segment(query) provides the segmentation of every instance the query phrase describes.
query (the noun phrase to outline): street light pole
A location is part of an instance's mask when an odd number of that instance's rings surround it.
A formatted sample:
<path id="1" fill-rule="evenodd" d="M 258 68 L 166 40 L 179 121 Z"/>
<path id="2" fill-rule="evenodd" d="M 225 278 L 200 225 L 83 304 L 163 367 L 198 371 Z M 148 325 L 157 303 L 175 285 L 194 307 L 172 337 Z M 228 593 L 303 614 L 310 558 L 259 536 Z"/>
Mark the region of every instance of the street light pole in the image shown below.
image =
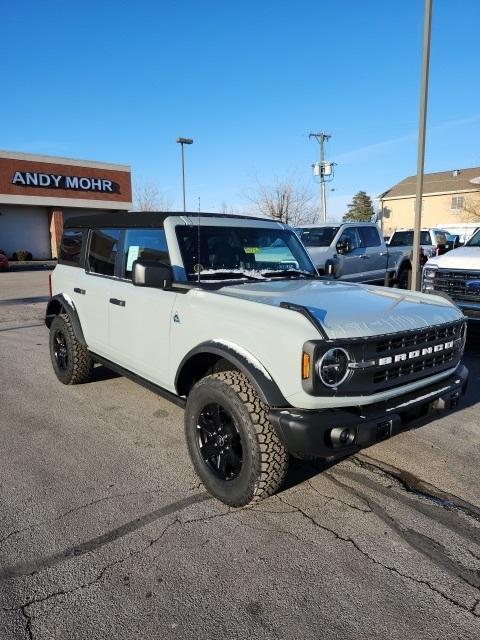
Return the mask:
<path id="1" fill-rule="evenodd" d="M 182 179 L 183 201 L 183 211 L 186 212 L 186 205 L 185 182 L 184 158 L 184 144 L 193 144 L 193 139 L 180 137 L 175 141 L 181 145 L 181 161 Z"/>
<path id="2" fill-rule="evenodd" d="M 414 231 L 413 244 L 412 269 L 412 274 L 411 291 L 418 291 L 420 283 L 420 247 L 422 202 L 424 167 L 426 124 L 428 89 L 429 67 L 431 22 L 432 0 L 425 0 L 424 30 L 423 37 L 423 51 L 421 79 L 419 123 L 416 189 Z"/>

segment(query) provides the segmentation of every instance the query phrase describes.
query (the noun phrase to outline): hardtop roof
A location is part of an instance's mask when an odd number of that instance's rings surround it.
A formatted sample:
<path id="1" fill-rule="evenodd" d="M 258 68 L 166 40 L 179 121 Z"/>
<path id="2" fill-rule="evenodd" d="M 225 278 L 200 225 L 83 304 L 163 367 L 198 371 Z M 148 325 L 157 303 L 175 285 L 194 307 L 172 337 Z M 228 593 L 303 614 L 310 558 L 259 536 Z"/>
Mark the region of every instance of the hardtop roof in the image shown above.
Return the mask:
<path id="1" fill-rule="evenodd" d="M 268 223 L 273 223 L 278 222 L 270 218 L 241 215 L 199 212 L 111 212 L 104 214 L 98 214 L 74 217 L 66 219 L 63 227 L 67 229 L 90 228 L 143 228 L 147 227 L 158 228 L 163 227 L 165 220 L 170 217 L 177 217 L 197 219 L 199 217 L 203 218 L 224 219 L 238 219 L 250 221 L 260 221 Z"/>

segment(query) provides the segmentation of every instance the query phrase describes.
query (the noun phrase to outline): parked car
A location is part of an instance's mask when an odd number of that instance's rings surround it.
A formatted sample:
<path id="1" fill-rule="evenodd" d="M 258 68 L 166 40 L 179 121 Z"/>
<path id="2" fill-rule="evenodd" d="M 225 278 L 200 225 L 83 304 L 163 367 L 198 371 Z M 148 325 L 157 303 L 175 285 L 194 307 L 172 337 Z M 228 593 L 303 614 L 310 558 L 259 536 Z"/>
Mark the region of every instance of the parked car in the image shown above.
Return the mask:
<path id="1" fill-rule="evenodd" d="M 8 271 L 9 269 L 9 263 L 7 257 L 3 251 L 4 250 L 0 250 L 0 271 Z"/>
<path id="2" fill-rule="evenodd" d="M 468 319 L 473 322 L 480 322 L 480 229 L 476 234 L 462 247 L 443 255 L 431 258 L 426 264 L 423 271 L 422 286 L 422 291 L 429 294 L 434 294 L 446 297 L 454 302 L 463 312 Z"/>
<path id="3" fill-rule="evenodd" d="M 51 275 L 52 296 L 46 308 L 52 366 L 59 382 L 68 385 L 89 381 L 95 362 L 129 377 L 185 409 L 185 437 L 193 465 L 207 490 L 225 503 L 238 507 L 273 494 L 280 487 L 287 470 L 289 457 L 338 459 L 396 434 L 422 414 L 456 406 L 465 388 L 469 371 L 460 363 L 464 346 L 465 319 L 453 303 L 438 297 L 321 278 L 292 228 L 268 219 L 207 214 L 113 213 L 66 219 L 59 262 Z"/>
<path id="4" fill-rule="evenodd" d="M 436 255 L 441 255 L 446 252 L 453 249 L 455 245 L 454 238 L 450 236 L 448 232 L 442 229 L 430 228 L 421 229 L 420 238 L 420 247 L 427 259 Z M 388 246 L 394 248 L 406 248 L 413 249 L 414 229 L 400 229 L 394 231 L 389 240 Z"/>
<path id="5" fill-rule="evenodd" d="M 411 249 L 389 249 L 382 238 L 378 226 L 374 223 L 353 223 L 341 222 L 310 225 L 305 225 L 296 229 L 297 233 L 308 251 L 320 275 L 331 274 L 335 279 L 372 284 L 395 284 L 400 288 L 408 288 L 411 271 Z"/>

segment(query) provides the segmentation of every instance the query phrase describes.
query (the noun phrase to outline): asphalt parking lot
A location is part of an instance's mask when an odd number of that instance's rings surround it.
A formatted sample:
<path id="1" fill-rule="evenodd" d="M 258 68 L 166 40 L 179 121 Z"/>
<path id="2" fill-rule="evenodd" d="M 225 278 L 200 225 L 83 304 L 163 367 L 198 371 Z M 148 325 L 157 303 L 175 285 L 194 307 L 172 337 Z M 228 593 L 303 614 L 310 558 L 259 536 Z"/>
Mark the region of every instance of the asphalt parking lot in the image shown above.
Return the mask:
<path id="1" fill-rule="evenodd" d="M 230 509 L 208 496 L 191 469 L 183 436 L 183 411 L 127 380 L 98 368 L 93 383 L 67 388 L 56 381 L 48 356 L 48 332 L 43 324 L 48 271 L 0 273 L 0 639 L 70 640 L 178 638 L 339 639 L 479 639 L 480 627 L 480 338 L 470 335 L 464 360 L 470 370 L 470 384 L 459 408 L 330 467 L 294 462 L 283 491 L 252 508 Z"/>

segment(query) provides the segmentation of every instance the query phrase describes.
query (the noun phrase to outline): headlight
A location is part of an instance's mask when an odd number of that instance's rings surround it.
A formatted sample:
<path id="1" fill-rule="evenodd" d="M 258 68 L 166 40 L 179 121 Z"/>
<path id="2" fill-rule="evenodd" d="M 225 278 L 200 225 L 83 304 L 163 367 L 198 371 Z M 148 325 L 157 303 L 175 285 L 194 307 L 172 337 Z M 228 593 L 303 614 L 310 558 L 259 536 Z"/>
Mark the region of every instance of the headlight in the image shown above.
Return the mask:
<path id="1" fill-rule="evenodd" d="M 335 388 L 341 385 L 350 375 L 349 365 L 350 359 L 349 354 L 343 348 L 330 348 L 316 364 L 317 374 L 324 385 L 330 388 Z"/>
<path id="2" fill-rule="evenodd" d="M 437 271 L 437 267 L 431 267 L 425 266 L 423 272 L 423 278 L 422 289 L 425 293 L 425 291 L 434 291 L 434 281 L 435 275 Z"/>

